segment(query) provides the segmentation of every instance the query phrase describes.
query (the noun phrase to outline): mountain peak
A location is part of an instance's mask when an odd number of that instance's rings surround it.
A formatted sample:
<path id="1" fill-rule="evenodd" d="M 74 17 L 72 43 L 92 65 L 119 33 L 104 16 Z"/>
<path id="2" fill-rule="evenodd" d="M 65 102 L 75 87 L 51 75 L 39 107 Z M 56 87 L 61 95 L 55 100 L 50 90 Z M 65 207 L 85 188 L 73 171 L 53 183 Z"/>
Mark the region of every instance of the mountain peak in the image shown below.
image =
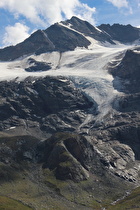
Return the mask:
<path id="1" fill-rule="evenodd" d="M 82 47 L 87 48 L 92 43 L 89 41 L 89 37 L 93 39 L 102 44 L 107 42 L 111 44 L 115 44 L 114 40 L 123 43 L 129 43 L 139 39 L 140 37 L 140 29 L 133 27 L 130 25 L 124 26 L 119 24 L 115 24 L 111 26 L 108 24 L 103 24 L 97 28 L 86 21 L 82 20 L 75 16 L 74 15 L 71 19 L 57 23 L 51 26 L 45 30 L 39 30 L 32 34 L 31 36 L 21 43 L 20 43 L 15 46 L 8 47 L 0 50 L 0 60 L 4 61 L 17 59 L 22 56 L 33 54 L 39 54 L 47 52 L 57 51 L 62 52 L 73 50 L 77 47 Z"/>

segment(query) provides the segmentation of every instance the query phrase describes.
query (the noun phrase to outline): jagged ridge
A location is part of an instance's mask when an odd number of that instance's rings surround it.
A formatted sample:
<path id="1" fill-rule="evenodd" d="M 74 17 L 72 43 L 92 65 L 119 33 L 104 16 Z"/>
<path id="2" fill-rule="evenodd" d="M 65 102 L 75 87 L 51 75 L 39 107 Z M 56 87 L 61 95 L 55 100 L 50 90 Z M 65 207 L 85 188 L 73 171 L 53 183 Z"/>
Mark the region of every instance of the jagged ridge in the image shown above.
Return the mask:
<path id="1" fill-rule="evenodd" d="M 112 26 L 103 24 L 97 28 L 93 26 L 86 21 L 81 20 L 77 17 L 73 17 L 69 20 L 63 21 L 62 24 L 57 23 L 51 26 L 45 30 L 39 30 L 35 32 L 28 38 L 25 41 L 14 46 L 7 47 L 3 49 L 0 49 L 0 60 L 3 61 L 13 60 L 25 55 L 34 54 L 32 53 L 38 54 L 55 51 L 63 52 L 66 51 L 73 50 L 77 47 L 83 47 L 87 48 L 90 44 L 90 41 L 85 37 L 87 36 L 91 37 L 96 40 L 100 42 L 108 42 L 115 45 L 115 40 L 119 41 L 122 43 L 133 42 L 140 38 L 140 29 L 133 27 L 130 25 L 125 26 L 117 24 L 115 24 Z M 67 25 L 69 27 L 63 27 Z"/>

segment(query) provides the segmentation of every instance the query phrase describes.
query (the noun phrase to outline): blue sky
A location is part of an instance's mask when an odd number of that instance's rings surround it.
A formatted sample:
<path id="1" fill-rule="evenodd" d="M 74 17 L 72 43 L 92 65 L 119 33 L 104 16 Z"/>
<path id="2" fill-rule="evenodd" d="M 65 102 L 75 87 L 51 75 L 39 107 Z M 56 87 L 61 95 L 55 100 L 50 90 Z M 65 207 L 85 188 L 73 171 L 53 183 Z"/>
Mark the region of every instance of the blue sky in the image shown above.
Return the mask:
<path id="1" fill-rule="evenodd" d="M 33 32 L 38 29 L 44 29 L 53 23 L 58 22 L 62 20 L 71 18 L 74 15 L 78 17 L 88 21 L 94 25 L 98 26 L 103 23 L 107 23 L 111 24 L 115 23 L 126 24 L 130 24 L 134 26 L 140 26 L 140 0 L 26 0 L 22 1 L 16 0 L 0 0 L 0 47 L 8 46 L 9 45 L 14 45 L 22 41 L 26 38 Z"/>

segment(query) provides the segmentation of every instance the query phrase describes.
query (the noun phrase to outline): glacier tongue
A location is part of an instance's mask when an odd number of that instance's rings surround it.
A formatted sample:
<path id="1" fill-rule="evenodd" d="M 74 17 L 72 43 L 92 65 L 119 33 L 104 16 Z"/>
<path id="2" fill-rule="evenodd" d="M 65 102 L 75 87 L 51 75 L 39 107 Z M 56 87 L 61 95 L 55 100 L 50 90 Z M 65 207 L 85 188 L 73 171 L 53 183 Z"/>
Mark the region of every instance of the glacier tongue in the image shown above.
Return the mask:
<path id="1" fill-rule="evenodd" d="M 93 44 L 90 37 L 91 44 L 89 48 L 90 49 L 78 48 L 74 51 L 70 51 L 62 53 L 56 52 L 49 53 L 45 53 L 40 55 L 34 55 L 9 62 L 0 62 L 0 80 L 11 80 L 16 78 L 19 81 L 24 79 L 29 76 L 38 77 L 44 77 L 48 75 L 51 76 L 64 76 L 70 78 L 75 83 L 77 87 L 81 89 L 88 95 L 96 101 L 99 106 L 99 112 L 101 113 L 97 118 L 102 117 L 108 113 L 111 108 L 111 103 L 114 98 L 119 93 L 114 89 L 112 81 L 113 81 L 113 77 L 108 73 L 107 64 L 113 60 L 118 55 L 130 47 L 125 45 L 110 46 L 106 47 L 100 45 L 93 40 Z M 52 69 L 48 71 L 30 72 L 26 72 L 25 69 L 29 64 L 27 59 L 32 58 L 37 61 L 42 62 L 46 62 L 51 64 Z M 88 122 L 90 118 L 88 115 Z"/>

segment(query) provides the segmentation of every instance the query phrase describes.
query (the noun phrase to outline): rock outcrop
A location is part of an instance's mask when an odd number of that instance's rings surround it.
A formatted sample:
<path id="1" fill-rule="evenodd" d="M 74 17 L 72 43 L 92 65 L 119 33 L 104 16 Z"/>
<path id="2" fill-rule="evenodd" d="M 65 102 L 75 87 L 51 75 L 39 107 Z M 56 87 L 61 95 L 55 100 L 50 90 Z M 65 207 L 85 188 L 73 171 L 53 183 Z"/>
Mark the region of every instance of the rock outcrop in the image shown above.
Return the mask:
<path id="1" fill-rule="evenodd" d="M 115 67 L 114 65 L 110 70 L 111 73 L 114 77 L 114 87 L 119 90 L 126 93 L 136 93 L 140 92 L 140 85 L 139 87 L 140 79 L 140 48 L 138 47 L 136 47 L 130 50 L 127 50 L 123 58 L 119 64 Z M 118 86 L 117 87 L 118 81 L 117 83 L 118 79 L 120 81 L 120 85 Z"/>
<path id="2" fill-rule="evenodd" d="M 103 31 L 107 33 L 107 34 L 111 36 L 112 40 L 114 40 L 124 43 L 131 43 L 135 41 L 140 39 L 140 29 L 132 26 L 129 23 L 128 25 L 114 24 L 112 26 L 109 24 L 103 24 L 98 27 L 98 28 Z"/>
<path id="3" fill-rule="evenodd" d="M 70 27 L 70 28 L 75 30 L 85 35 L 86 36 L 92 37 L 94 39 L 100 42 L 108 42 L 112 44 L 115 44 L 112 39 L 111 36 L 104 32 L 105 31 L 100 30 L 89 23 L 89 22 L 81 20 L 80 19 L 76 17 L 73 17 L 69 20 L 61 22 L 65 25 Z"/>
<path id="4" fill-rule="evenodd" d="M 47 134 L 51 134 L 55 132 L 62 131 L 75 131 L 82 122 L 88 113 L 88 111 L 92 106 L 96 115 L 97 109 L 97 105 L 94 100 L 90 100 L 85 94 L 75 87 L 73 83 L 67 79 L 63 77 L 47 77 L 45 78 L 36 79 L 34 78 L 28 78 L 23 81 L 12 81 L 8 82 L 4 81 L 0 83 L 0 98 L 1 96 L 0 111 L 1 116 L 0 123 L 0 130 L 6 132 L 20 132 L 20 128 L 24 134 L 30 133 L 30 135 L 37 136 L 42 132 Z M 38 134 L 38 130 L 40 131 Z"/>

